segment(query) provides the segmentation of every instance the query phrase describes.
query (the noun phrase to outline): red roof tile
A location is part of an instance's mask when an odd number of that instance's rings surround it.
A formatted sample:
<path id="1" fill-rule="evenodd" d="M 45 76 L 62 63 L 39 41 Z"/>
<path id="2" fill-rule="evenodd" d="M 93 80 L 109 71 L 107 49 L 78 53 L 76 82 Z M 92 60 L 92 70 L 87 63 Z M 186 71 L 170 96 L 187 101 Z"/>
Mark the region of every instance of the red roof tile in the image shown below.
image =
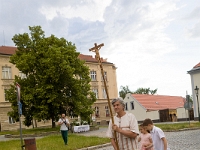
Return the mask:
<path id="1" fill-rule="evenodd" d="M 0 46 L 0 54 L 9 55 L 13 55 L 17 49 L 17 47 L 5 46 Z M 85 61 L 88 62 L 97 62 L 98 64 L 98 62 L 94 57 L 93 59 L 92 55 L 86 55 L 80 54 L 79 57 L 80 59 Z M 101 59 L 102 63 L 111 63 L 106 61 L 108 60 L 102 58 Z"/>
<path id="2" fill-rule="evenodd" d="M 16 47 L 4 46 L 0 46 L 0 54 L 9 55 L 13 55 L 17 49 Z"/>
<path id="3" fill-rule="evenodd" d="M 172 109 L 176 109 L 182 107 L 184 107 L 184 104 L 185 98 L 184 98 L 180 96 L 170 96 L 158 95 L 154 95 L 138 94 L 132 94 L 132 95 L 141 105 L 147 109 L 147 111 L 150 110 L 155 110 Z"/>
<path id="4" fill-rule="evenodd" d="M 86 55 L 80 54 L 79 57 L 80 59 L 85 61 L 88 62 L 99 62 L 95 59 L 97 58 L 92 57 L 92 55 Z M 101 58 L 102 63 L 110 63 L 106 61 L 108 60 Z"/>
<path id="5" fill-rule="evenodd" d="M 196 68 L 200 67 L 200 61 L 198 64 L 193 67 L 194 68 Z"/>

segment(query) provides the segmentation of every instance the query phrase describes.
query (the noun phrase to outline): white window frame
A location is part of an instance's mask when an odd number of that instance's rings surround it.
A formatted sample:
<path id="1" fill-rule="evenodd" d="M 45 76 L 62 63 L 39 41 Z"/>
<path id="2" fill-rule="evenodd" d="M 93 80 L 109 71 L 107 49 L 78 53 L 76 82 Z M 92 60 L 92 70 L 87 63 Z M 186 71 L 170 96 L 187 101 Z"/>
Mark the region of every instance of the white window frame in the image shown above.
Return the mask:
<path id="1" fill-rule="evenodd" d="M 100 117 L 99 107 L 95 107 L 95 117 Z"/>
<path id="2" fill-rule="evenodd" d="M 125 110 L 128 111 L 128 103 L 126 101 L 125 106 Z"/>
<path id="3" fill-rule="evenodd" d="M 106 116 L 106 117 L 110 117 L 110 112 L 108 106 L 105 106 Z"/>
<path id="4" fill-rule="evenodd" d="M 96 81 L 97 80 L 97 76 L 96 71 L 90 71 L 90 76 L 92 81 Z"/>
<path id="5" fill-rule="evenodd" d="M 98 89 L 94 89 L 91 91 L 93 91 L 97 99 L 98 99 Z"/>
<path id="6" fill-rule="evenodd" d="M 22 79 L 26 78 L 26 75 L 21 71 L 19 71 L 19 77 Z"/>
<path id="7" fill-rule="evenodd" d="M 11 67 L 6 66 L 2 66 L 2 79 L 12 79 L 11 68 Z"/>
<path id="8" fill-rule="evenodd" d="M 102 89 L 103 97 L 105 99 L 107 99 L 107 96 L 105 88 Z"/>
<path id="9" fill-rule="evenodd" d="M 104 77 L 105 81 L 109 81 L 107 79 L 107 73 L 108 72 L 104 71 Z M 103 77 L 101 78 L 102 80 L 103 82 Z"/>
<path id="10" fill-rule="evenodd" d="M 132 101 L 131 100 L 130 105 L 131 110 L 134 110 L 134 101 Z"/>
<path id="11" fill-rule="evenodd" d="M 15 119 L 9 116 L 9 124 L 13 124 L 17 121 L 13 120 Z"/>

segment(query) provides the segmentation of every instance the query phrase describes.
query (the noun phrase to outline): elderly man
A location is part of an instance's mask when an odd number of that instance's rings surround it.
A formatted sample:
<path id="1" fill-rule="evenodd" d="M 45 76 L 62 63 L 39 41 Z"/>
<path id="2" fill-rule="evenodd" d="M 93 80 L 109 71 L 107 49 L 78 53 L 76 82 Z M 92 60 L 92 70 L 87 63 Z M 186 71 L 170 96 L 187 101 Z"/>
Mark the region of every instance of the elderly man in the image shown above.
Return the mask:
<path id="1" fill-rule="evenodd" d="M 116 131 L 118 146 L 119 144 L 119 150 L 134 150 L 138 149 L 138 143 L 137 136 L 139 135 L 138 124 L 138 123 L 135 117 L 132 113 L 124 112 L 125 104 L 122 98 L 112 99 L 112 104 L 116 113 L 116 116 L 114 116 L 114 123 L 113 125 L 111 119 L 109 125 L 106 135 L 111 139 L 111 144 L 112 144 L 115 150 L 117 150 L 116 140 L 114 136 L 114 131 Z"/>

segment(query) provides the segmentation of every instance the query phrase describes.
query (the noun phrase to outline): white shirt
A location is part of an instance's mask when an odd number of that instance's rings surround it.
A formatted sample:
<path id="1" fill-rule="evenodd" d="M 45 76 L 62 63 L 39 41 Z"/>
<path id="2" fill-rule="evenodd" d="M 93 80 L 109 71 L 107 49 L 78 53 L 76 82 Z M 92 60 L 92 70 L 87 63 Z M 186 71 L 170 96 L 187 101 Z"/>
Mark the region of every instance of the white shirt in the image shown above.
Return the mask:
<path id="1" fill-rule="evenodd" d="M 153 126 L 153 128 L 151 132 L 150 132 L 152 137 L 154 148 L 154 150 L 164 150 L 164 144 L 162 140 L 163 137 L 165 137 L 164 132 L 159 128 L 155 126 Z"/>
<path id="2" fill-rule="evenodd" d="M 138 123 L 134 115 L 131 113 L 126 112 L 126 114 L 120 118 L 119 118 L 116 116 L 114 116 L 114 122 L 117 126 L 123 130 L 129 130 L 135 133 L 139 134 L 138 125 Z M 116 131 L 117 137 L 117 139 L 119 147 L 120 150 L 133 150 L 138 149 L 138 141 L 137 136 L 134 140 L 134 138 L 130 138 L 121 134 L 117 132 Z M 112 129 L 112 121 L 110 121 L 108 129 L 106 135 L 110 138 L 114 138 L 114 131 Z"/>
<path id="3" fill-rule="evenodd" d="M 65 124 L 65 123 L 62 122 L 66 121 L 69 125 L 69 120 L 65 118 L 66 119 L 60 118 L 58 122 L 60 123 L 64 123 L 62 124 L 61 125 L 60 130 L 68 130 L 68 128 Z"/>

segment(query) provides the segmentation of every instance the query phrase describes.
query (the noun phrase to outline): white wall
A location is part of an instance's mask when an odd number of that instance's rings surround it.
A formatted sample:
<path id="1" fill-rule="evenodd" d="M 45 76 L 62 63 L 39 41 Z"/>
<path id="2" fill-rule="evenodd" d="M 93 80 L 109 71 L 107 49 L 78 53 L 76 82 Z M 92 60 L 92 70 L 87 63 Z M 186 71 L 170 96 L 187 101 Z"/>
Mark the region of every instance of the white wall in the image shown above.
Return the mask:
<path id="1" fill-rule="evenodd" d="M 188 118 L 188 111 L 185 111 L 185 108 L 177 108 L 177 118 L 181 118 L 179 119 L 184 118 Z"/>
<path id="2" fill-rule="evenodd" d="M 158 111 L 154 111 L 146 112 L 146 109 L 136 100 L 130 95 L 132 94 L 127 94 L 124 100 L 126 102 L 127 102 L 128 109 L 127 111 L 134 114 L 136 118 L 138 121 L 142 121 L 147 118 L 149 118 L 153 120 L 155 120 L 159 119 L 159 115 Z M 130 103 L 131 102 L 133 101 L 134 103 L 134 110 L 131 110 Z"/>
<path id="3" fill-rule="evenodd" d="M 194 110 L 194 117 L 198 117 L 198 106 L 196 94 L 194 88 L 195 90 L 196 85 L 199 89 L 198 99 L 200 102 L 200 71 L 195 71 L 197 72 L 193 72 L 190 74 L 191 78 L 191 86 L 193 98 Z"/>

